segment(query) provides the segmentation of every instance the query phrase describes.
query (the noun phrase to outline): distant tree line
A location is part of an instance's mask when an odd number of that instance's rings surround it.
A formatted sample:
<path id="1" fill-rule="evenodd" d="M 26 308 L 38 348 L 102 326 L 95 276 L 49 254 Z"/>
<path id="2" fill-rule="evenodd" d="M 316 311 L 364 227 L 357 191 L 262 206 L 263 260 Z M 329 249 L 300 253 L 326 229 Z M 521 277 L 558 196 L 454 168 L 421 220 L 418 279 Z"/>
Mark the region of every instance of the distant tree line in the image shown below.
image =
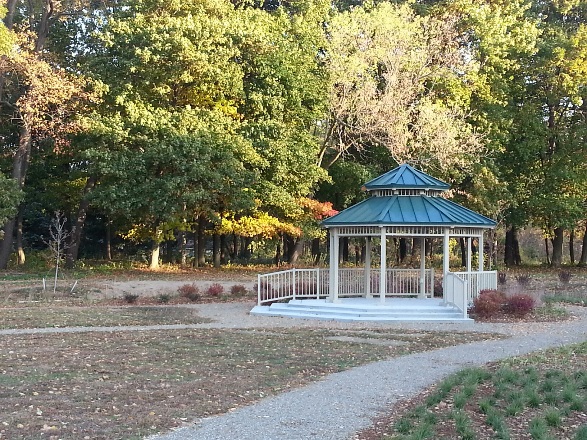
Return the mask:
<path id="1" fill-rule="evenodd" d="M 572 263 L 587 264 L 587 0 L 467 0 L 354 2 L 350 0 L 257 1 L 243 0 L 108 0 L 100 2 L 80 0 L 8 0 L 1 12 L 4 26 L 0 26 L 0 218 L 0 268 L 25 263 L 27 250 L 43 247 L 43 237 L 56 211 L 68 218 L 67 265 L 72 268 L 80 257 L 113 257 L 113 242 L 122 258 L 130 257 L 136 246 L 148 244 L 151 268 L 159 267 L 161 244 L 177 253 L 180 263 L 205 264 L 207 243 L 212 247 L 211 261 L 217 266 L 229 260 L 247 261 L 259 246 L 271 242 L 277 260 L 295 262 L 306 247 L 319 259 L 322 218 L 362 200 L 361 183 L 406 161 L 452 184 L 452 199 L 497 220 L 505 232 L 505 263 L 510 266 L 521 264 L 517 233 L 528 225 L 542 230 L 549 265 L 562 264 L 564 244 L 583 240 L 582 255 L 569 254 Z"/>

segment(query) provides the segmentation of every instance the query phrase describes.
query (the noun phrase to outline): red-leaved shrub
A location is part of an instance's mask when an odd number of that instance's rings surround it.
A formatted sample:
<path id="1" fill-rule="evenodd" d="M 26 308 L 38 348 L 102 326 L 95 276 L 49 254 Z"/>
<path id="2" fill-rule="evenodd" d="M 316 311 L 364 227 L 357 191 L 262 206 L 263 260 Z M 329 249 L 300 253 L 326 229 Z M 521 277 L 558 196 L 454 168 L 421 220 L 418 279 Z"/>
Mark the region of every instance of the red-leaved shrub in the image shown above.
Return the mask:
<path id="1" fill-rule="evenodd" d="M 242 296 L 246 295 L 248 291 L 246 287 L 244 285 L 240 284 L 236 284 L 236 285 L 231 286 L 230 291 L 231 295 L 236 296 Z"/>
<path id="2" fill-rule="evenodd" d="M 211 284 L 207 289 L 206 292 L 209 296 L 219 296 L 224 293 L 224 288 L 221 284 L 217 283 L 213 283 L 215 284 Z"/>
<path id="3" fill-rule="evenodd" d="M 180 296 L 186 298 L 191 301 L 195 302 L 201 299 L 199 288 L 193 283 L 191 284 L 184 284 L 178 288 L 178 292 Z"/>
<path id="4" fill-rule="evenodd" d="M 489 318 L 493 317 L 501 312 L 507 300 L 505 294 L 500 291 L 491 289 L 481 290 L 481 291 L 478 297 L 474 301 L 472 311 L 474 314 L 482 318 Z"/>
<path id="5" fill-rule="evenodd" d="M 519 317 L 524 316 L 533 311 L 535 306 L 535 300 L 532 296 L 525 294 L 516 294 L 509 297 L 506 302 L 505 309 L 506 313 L 514 315 Z"/>

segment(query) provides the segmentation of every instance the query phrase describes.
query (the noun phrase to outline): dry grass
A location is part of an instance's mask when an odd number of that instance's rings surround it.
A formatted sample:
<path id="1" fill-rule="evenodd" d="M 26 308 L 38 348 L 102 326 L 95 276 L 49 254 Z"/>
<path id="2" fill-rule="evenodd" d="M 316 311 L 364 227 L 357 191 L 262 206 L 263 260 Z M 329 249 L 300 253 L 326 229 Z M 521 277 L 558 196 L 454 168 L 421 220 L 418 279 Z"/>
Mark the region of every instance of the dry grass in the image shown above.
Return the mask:
<path id="1" fill-rule="evenodd" d="M 125 307 L 40 307 L 12 308 L 0 308 L 0 329 L 8 329 L 56 327 L 73 327 L 84 326 L 91 327 L 128 326 L 170 324 L 197 324 L 210 321 L 198 316 L 194 309 L 183 307 L 143 307 L 139 306 Z"/>
<path id="2" fill-rule="evenodd" d="M 131 439 L 170 429 L 194 418 L 218 414 L 285 390 L 302 385 L 331 373 L 381 359 L 480 339 L 495 338 L 497 335 L 420 332 L 406 334 L 396 331 L 291 330 L 207 330 L 151 331 L 110 333 L 74 333 L 0 336 L 0 437 L 11 439 L 120 439 Z"/>

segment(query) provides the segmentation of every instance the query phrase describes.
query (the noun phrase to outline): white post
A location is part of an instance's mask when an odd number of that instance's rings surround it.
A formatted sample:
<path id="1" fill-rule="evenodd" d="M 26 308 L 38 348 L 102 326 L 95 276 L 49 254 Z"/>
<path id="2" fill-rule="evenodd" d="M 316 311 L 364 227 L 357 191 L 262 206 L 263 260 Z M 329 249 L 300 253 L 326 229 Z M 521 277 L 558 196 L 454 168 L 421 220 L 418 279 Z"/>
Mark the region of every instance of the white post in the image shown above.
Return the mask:
<path id="1" fill-rule="evenodd" d="M 364 286 L 364 293 L 366 298 L 372 298 L 371 285 L 371 277 L 370 279 L 371 273 L 371 237 L 366 237 L 366 245 L 365 252 L 366 252 L 365 259 L 365 266 L 364 279 L 365 277 Z"/>
<path id="2" fill-rule="evenodd" d="M 381 256 L 380 271 L 380 302 L 383 303 L 385 302 L 386 286 L 386 249 L 387 245 L 386 228 L 384 225 L 381 229 L 381 239 L 380 252 Z"/>
<path id="3" fill-rule="evenodd" d="M 425 250 L 425 237 L 420 237 L 420 259 L 421 257 L 420 266 L 420 283 L 419 298 L 426 299 L 425 282 L 425 265 L 426 261 Z"/>
<path id="4" fill-rule="evenodd" d="M 338 272 L 339 250 L 339 241 L 338 228 L 332 228 L 330 231 L 330 262 L 329 285 L 330 290 L 329 295 L 329 302 L 335 303 L 338 302 L 338 290 L 339 292 L 338 283 Z"/>
<path id="5" fill-rule="evenodd" d="M 450 251 L 449 242 L 450 238 L 449 233 L 449 228 L 444 228 L 443 249 L 443 303 L 447 304 L 446 303 L 448 285 L 447 282 L 447 275 L 450 270 L 450 254 L 449 256 Z"/>
<path id="6" fill-rule="evenodd" d="M 484 268 L 484 246 L 483 231 L 481 231 L 481 233 L 479 237 L 478 250 L 478 252 L 479 272 L 483 272 Z"/>

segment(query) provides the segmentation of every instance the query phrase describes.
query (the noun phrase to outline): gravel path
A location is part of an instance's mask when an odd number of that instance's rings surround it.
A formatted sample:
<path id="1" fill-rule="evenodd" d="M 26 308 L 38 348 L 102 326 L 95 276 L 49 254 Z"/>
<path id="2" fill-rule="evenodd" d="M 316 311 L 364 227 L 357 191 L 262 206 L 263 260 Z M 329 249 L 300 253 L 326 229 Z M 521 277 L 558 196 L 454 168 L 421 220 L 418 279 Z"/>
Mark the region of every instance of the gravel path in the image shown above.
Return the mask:
<path id="1" fill-rule="evenodd" d="M 198 420 L 193 424 L 167 434 L 151 437 L 152 440 L 260 440 L 301 440 L 305 439 L 346 440 L 357 438 L 355 433 L 370 426 L 374 418 L 382 414 L 398 401 L 416 394 L 450 374 L 460 369 L 538 350 L 587 340 L 587 308 L 571 308 L 577 318 L 570 321 L 554 323 L 486 323 L 464 324 L 409 323 L 385 324 L 346 323 L 285 318 L 252 316 L 248 314 L 253 303 L 215 303 L 192 305 L 201 317 L 210 318 L 213 322 L 200 324 L 112 327 L 89 327 L 1 330 L 0 335 L 41 333 L 143 331 L 194 328 L 250 328 L 303 327 L 354 328 L 377 327 L 427 330 L 497 332 L 509 335 L 510 339 L 480 342 L 411 355 L 374 363 L 331 375 L 305 387 L 262 400 L 256 404 L 219 416 Z"/>
<path id="2" fill-rule="evenodd" d="M 302 388 L 268 398 L 256 404 L 236 410 L 230 413 L 196 421 L 194 425 L 185 427 L 164 435 L 152 437 L 151 440 L 223 440 L 228 439 L 251 440 L 298 440 L 303 439 L 344 440 L 357 438 L 355 433 L 370 426 L 373 418 L 382 414 L 398 401 L 416 394 L 450 374 L 464 368 L 483 364 L 493 361 L 542 349 L 587 341 L 587 314 L 585 309 L 574 308 L 579 318 L 569 322 L 538 324 L 477 324 L 460 329 L 458 325 L 399 325 L 403 328 L 448 329 L 460 330 L 499 331 L 510 334 L 511 338 L 505 340 L 480 342 L 426 352 L 374 363 L 331 375 L 324 379 Z"/>

